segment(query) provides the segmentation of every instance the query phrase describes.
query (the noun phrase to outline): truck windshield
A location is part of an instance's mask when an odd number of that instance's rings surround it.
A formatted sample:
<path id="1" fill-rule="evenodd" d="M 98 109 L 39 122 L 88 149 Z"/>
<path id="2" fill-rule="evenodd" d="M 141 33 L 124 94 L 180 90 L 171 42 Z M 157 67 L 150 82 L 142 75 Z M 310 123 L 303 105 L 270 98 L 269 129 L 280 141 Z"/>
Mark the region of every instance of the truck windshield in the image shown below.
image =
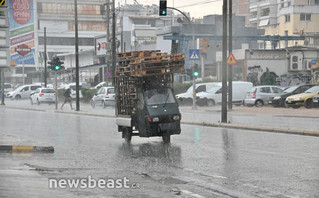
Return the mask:
<path id="1" fill-rule="evenodd" d="M 160 89 L 155 89 L 147 90 L 145 93 L 146 101 L 147 105 L 156 105 L 160 104 L 175 103 L 175 100 L 172 92 L 171 89 L 167 88 L 162 88 Z"/>

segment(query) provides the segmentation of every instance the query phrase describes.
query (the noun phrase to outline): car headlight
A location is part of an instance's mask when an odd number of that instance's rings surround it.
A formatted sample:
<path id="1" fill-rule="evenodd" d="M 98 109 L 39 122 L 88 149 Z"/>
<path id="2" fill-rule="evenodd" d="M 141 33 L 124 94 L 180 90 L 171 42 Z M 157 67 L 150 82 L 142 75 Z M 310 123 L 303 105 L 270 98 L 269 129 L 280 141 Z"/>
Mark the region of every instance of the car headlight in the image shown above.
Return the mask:
<path id="1" fill-rule="evenodd" d="M 299 97 L 297 98 L 293 98 L 294 101 L 298 101 L 302 99 Z"/>
<path id="2" fill-rule="evenodd" d="M 282 99 L 281 98 L 280 96 L 276 96 L 275 98 L 274 96 L 274 100 Z"/>
<path id="3" fill-rule="evenodd" d="M 176 121 L 181 119 L 181 116 L 179 115 L 174 115 L 173 117 L 173 121 L 174 119 Z"/>

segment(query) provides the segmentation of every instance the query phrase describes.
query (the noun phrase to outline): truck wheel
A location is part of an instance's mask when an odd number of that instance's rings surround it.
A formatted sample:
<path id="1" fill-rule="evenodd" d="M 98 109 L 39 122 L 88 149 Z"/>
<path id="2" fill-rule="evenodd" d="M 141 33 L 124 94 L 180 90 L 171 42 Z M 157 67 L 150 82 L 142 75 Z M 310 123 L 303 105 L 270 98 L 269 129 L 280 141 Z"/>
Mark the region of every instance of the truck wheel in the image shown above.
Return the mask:
<path id="1" fill-rule="evenodd" d="M 170 142 L 170 136 L 169 132 L 164 132 L 162 136 L 162 137 L 164 144 L 169 144 Z"/>
<path id="2" fill-rule="evenodd" d="M 132 138 L 132 129 L 128 127 L 123 127 L 123 131 L 122 134 L 123 132 L 122 136 L 125 140 L 126 142 L 130 142 Z"/>

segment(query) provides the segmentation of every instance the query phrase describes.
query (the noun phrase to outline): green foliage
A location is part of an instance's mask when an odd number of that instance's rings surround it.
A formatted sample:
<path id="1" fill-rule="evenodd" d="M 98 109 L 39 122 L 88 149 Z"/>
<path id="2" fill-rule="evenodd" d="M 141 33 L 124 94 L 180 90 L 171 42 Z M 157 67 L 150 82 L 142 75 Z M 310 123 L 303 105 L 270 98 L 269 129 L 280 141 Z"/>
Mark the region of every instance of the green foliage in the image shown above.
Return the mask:
<path id="1" fill-rule="evenodd" d="M 90 102 L 92 98 L 97 91 L 97 89 L 82 89 L 83 102 L 87 103 Z"/>
<path id="2" fill-rule="evenodd" d="M 192 86 L 192 83 L 174 83 L 174 93 L 176 94 L 185 93 L 190 86 Z"/>

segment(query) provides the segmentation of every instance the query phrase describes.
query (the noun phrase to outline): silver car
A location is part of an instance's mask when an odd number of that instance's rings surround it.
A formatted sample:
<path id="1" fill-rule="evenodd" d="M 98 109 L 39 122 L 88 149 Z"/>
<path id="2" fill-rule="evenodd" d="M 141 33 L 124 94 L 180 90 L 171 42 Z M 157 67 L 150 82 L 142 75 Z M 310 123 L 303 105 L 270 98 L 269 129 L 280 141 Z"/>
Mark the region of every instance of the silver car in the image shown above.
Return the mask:
<path id="1" fill-rule="evenodd" d="M 55 93 L 54 89 L 48 88 L 39 88 L 33 92 L 31 92 L 30 97 L 30 102 L 32 106 L 32 104 L 36 104 L 40 105 L 42 103 L 49 103 L 47 104 L 55 103 L 56 99 Z"/>
<path id="2" fill-rule="evenodd" d="M 91 105 L 93 109 L 96 105 L 100 105 L 104 108 L 108 106 L 114 106 L 115 104 L 115 96 L 114 87 L 101 87 L 93 97 L 91 101 Z"/>
<path id="3" fill-rule="evenodd" d="M 271 97 L 279 93 L 283 92 L 284 91 L 280 88 L 276 86 L 269 86 L 265 85 L 267 86 L 258 86 L 251 88 L 251 89 L 247 94 L 244 101 L 244 105 L 248 106 L 252 106 L 255 105 L 256 107 L 260 107 L 268 103 L 269 97 Z"/>

